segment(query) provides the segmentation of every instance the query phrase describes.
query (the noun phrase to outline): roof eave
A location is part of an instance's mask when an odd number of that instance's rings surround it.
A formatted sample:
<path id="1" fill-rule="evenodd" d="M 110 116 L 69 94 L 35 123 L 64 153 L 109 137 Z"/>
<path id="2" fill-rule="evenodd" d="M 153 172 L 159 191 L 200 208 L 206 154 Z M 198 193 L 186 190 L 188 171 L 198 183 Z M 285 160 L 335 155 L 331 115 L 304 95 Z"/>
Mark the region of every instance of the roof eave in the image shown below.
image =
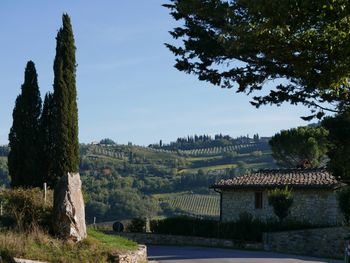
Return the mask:
<path id="1" fill-rule="evenodd" d="M 279 188 L 283 188 L 287 187 L 291 189 L 306 190 L 313 190 L 317 189 L 324 190 L 334 190 L 342 187 L 344 185 L 340 185 L 338 184 L 336 185 L 237 185 L 213 185 L 209 187 L 210 189 L 231 190 L 261 190 Z"/>

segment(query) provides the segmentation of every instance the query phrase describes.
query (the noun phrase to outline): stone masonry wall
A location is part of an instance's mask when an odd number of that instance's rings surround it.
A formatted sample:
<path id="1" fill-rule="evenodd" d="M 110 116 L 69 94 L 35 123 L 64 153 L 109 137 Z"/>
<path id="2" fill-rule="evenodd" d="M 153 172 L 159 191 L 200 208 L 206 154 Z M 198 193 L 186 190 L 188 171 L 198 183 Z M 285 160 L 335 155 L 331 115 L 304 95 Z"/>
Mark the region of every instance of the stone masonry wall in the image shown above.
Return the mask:
<path id="1" fill-rule="evenodd" d="M 350 229 L 349 227 L 336 227 L 334 228 L 324 228 L 304 230 L 269 233 L 264 233 L 263 240 L 265 250 L 270 251 L 306 255 L 321 257 L 336 258 L 343 258 L 345 249 L 345 239 L 349 237 Z"/>
<path id="2" fill-rule="evenodd" d="M 116 263 L 144 263 L 148 262 L 147 259 L 147 247 L 144 245 L 139 245 L 139 247 L 137 251 L 133 251 L 125 254 L 119 254 L 115 260 Z"/>
<path id="3" fill-rule="evenodd" d="M 235 243 L 234 241 L 230 240 L 211 238 L 198 237 L 188 236 L 170 235 L 147 233 L 126 233 L 125 232 L 116 234 L 123 237 L 134 241 L 141 244 L 152 245 L 193 245 L 197 246 L 218 247 L 234 248 L 239 247 L 249 249 L 262 249 L 263 247 L 261 243 L 249 243 L 245 244 L 239 243 Z"/>
<path id="4" fill-rule="evenodd" d="M 323 225 L 327 224 L 334 225 L 339 223 L 343 220 L 337 204 L 336 195 L 334 191 L 326 190 L 298 190 L 293 191 L 294 199 L 290 212 L 289 218 L 292 219 Z M 265 220 L 276 216 L 274 215 L 272 206 L 268 205 L 267 191 L 263 191 L 263 209 L 255 209 L 255 191 L 241 190 L 234 191 L 230 190 L 231 191 L 223 191 L 222 196 L 222 221 L 233 221 L 238 219 L 241 213 L 247 212 L 258 218 Z"/>

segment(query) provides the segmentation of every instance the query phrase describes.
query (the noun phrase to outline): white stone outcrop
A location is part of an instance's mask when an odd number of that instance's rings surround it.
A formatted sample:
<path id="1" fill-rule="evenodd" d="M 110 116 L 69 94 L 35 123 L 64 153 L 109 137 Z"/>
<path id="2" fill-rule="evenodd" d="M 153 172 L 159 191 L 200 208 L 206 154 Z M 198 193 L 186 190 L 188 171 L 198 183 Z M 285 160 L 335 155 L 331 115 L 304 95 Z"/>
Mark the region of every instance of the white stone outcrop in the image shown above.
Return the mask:
<path id="1" fill-rule="evenodd" d="M 82 186 L 79 173 L 67 173 L 67 175 L 63 176 L 58 183 L 54 193 L 54 220 L 55 232 L 62 238 L 76 242 L 78 242 L 87 237 L 85 218 L 85 210 L 84 203 L 81 186 Z"/>

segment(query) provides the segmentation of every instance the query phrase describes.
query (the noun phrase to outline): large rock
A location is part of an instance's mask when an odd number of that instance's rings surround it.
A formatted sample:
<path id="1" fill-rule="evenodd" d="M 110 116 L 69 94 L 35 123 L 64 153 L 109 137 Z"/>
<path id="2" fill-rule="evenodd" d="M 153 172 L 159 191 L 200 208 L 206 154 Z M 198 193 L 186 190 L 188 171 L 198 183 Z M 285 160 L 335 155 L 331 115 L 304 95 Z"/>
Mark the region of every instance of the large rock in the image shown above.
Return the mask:
<path id="1" fill-rule="evenodd" d="M 87 236 L 86 230 L 85 217 L 85 213 L 84 202 L 81 187 L 81 182 L 79 173 L 69 173 L 60 179 L 54 193 L 54 220 L 55 232 L 61 237 L 67 240 L 71 240 L 75 242 L 79 242 Z"/>

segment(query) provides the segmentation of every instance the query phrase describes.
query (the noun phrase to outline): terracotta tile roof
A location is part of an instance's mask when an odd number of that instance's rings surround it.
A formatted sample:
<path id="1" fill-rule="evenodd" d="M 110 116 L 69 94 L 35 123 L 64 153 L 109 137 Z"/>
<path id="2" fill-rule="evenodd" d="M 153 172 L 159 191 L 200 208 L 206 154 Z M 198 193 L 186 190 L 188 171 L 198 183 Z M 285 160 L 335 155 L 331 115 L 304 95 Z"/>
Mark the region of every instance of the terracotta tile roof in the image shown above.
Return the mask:
<path id="1" fill-rule="evenodd" d="M 241 176 L 234 177 L 230 179 L 220 181 L 211 187 L 217 189 L 249 189 L 282 187 L 287 186 L 291 188 L 324 188 L 333 189 L 342 185 L 331 173 L 324 169 L 278 169 L 276 170 L 262 170 Z"/>

